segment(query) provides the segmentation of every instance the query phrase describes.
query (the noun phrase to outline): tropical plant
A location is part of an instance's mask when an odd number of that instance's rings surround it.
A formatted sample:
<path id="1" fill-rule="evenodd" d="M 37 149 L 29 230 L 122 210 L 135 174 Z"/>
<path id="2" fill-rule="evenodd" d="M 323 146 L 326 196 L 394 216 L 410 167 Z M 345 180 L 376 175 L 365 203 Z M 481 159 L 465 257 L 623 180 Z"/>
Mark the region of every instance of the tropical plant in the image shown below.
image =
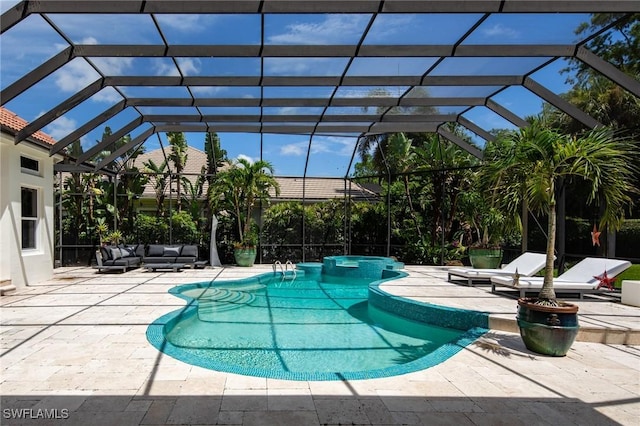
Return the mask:
<path id="1" fill-rule="evenodd" d="M 123 242 L 123 234 L 120 230 L 115 230 L 111 232 L 104 236 L 104 241 L 111 243 L 113 245 L 117 245 Z"/>
<path id="2" fill-rule="evenodd" d="M 150 175 L 149 179 L 153 185 L 156 202 L 156 217 L 160 217 L 164 216 L 164 201 L 166 194 L 166 189 L 168 182 L 167 164 L 165 160 L 158 166 L 153 160 L 149 159 L 148 161 L 144 162 L 145 172 L 149 173 Z"/>
<path id="3" fill-rule="evenodd" d="M 209 189 L 209 199 L 214 210 L 226 210 L 235 217 L 238 235 L 238 243 L 243 246 L 255 246 L 257 242 L 257 235 L 253 227 L 253 210 L 260 201 L 268 202 L 271 190 L 275 190 L 275 195 L 279 194 L 279 186 L 273 175 L 273 166 L 269 162 L 262 160 L 251 163 L 248 159 L 240 158 L 230 164 L 228 169 L 217 174 L 216 178 Z"/>
<path id="4" fill-rule="evenodd" d="M 187 161 L 188 152 L 187 154 L 188 146 L 183 132 L 167 132 L 167 139 L 171 147 L 171 150 L 167 159 L 173 163 L 176 175 L 177 210 L 181 212 L 182 204 L 182 181 L 181 176 Z"/>
<path id="5" fill-rule="evenodd" d="M 630 184 L 638 171 L 631 160 L 638 155 L 637 148 L 629 141 L 619 139 L 609 128 L 591 130 L 580 136 L 564 135 L 544 126 L 535 119 L 530 125 L 506 136 L 504 148 L 495 152 L 495 157 L 485 165 L 485 177 L 500 196 L 498 200 L 511 217 L 517 217 L 523 199 L 534 212 L 548 214 L 548 227 L 544 283 L 538 297 L 538 303 L 553 306 L 558 306 L 553 286 L 553 270 L 556 233 L 556 192 L 561 180 L 578 181 L 590 190 L 587 203 L 600 203 L 602 208 L 600 227 L 610 226 L 619 227 L 622 222 L 625 206 L 632 202 L 631 194 L 638 191 Z"/>

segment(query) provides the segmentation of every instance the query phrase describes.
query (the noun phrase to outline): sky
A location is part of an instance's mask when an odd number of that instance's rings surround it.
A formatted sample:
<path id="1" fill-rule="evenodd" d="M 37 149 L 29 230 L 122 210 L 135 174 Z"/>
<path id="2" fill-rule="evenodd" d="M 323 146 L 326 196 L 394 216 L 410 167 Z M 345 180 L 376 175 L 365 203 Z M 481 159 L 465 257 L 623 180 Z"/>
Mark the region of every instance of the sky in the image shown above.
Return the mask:
<path id="1" fill-rule="evenodd" d="M 323 137 L 315 135 L 311 142 L 311 154 L 307 163 L 308 135 L 218 133 L 223 147 L 231 158 L 259 159 L 262 139 L 262 157 L 274 165 L 276 176 L 302 176 L 307 167 L 307 176 L 342 176 L 346 174 L 356 140 L 355 135 Z M 491 15 L 462 44 L 568 44 L 576 41 L 574 29 L 589 18 L 587 14 L 559 14 L 550 16 L 530 15 Z M 475 14 L 380 14 L 370 29 L 363 44 L 454 44 L 481 15 Z M 319 15 L 265 15 L 265 44 L 355 44 L 370 19 L 369 15 L 323 14 Z M 40 16 L 31 16 L 0 36 L 0 85 L 3 89 L 69 45 Z M 260 15 L 157 15 L 157 20 L 168 42 L 174 44 L 260 44 Z M 50 19 L 76 44 L 162 44 L 162 39 L 148 15 L 49 15 Z M 99 74 L 85 61 L 78 57 L 4 106 L 28 121 L 33 120 L 97 79 Z M 545 62 L 547 58 L 456 58 L 446 59 L 435 68 L 433 75 L 462 75 L 521 74 Z M 76 128 L 122 99 L 113 88 L 105 88 L 42 129 L 56 139 L 61 139 Z M 178 58 L 177 64 L 183 74 L 191 76 L 260 75 L 260 58 Z M 347 64 L 347 58 L 265 58 L 264 71 L 268 76 L 299 75 L 341 76 Z M 356 58 L 347 71 L 348 76 L 386 75 L 391 69 L 398 75 L 423 74 L 437 58 Z M 107 75 L 179 75 L 171 58 L 128 58 L 92 58 L 93 63 Z M 525 88 L 513 86 L 491 98 L 523 118 L 541 111 L 542 100 Z M 570 87 L 565 83 L 568 76 L 559 72 L 568 65 L 564 59 L 559 59 L 532 75 L 533 79 L 559 95 Z M 202 87 L 193 89 L 194 97 L 259 97 L 258 87 Z M 514 128 L 511 124 L 485 107 L 475 107 L 463 116 L 486 130 L 497 128 Z M 154 88 L 120 87 L 127 96 L 162 97 L 189 97 L 185 87 L 160 87 Z M 296 88 L 265 88 L 265 97 L 328 96 L 333 88 L 322 87 Z M 484 96 L 495 91 L 493 87 L 431 87 L 426 89 L 431 96 Z M 129 108 L 104 123 L 114 130 L 119 129 L 139 115 Z M 209 108 L 201 108 L 204 114 L 260 114 L 260 108 Z M 371 93 L 372 87 L 352 87 L 338 91 L 337 98 Z M 166 145 L 165 134 L 152 135 L 144 144 L 147 151 Z M 179 112 L 192 113 L 190 109 L 142 107 L 143 113 L 158 114 Z M 81 138 L 84 147 L 89 147 L 102 137 L 103 126 Z M 204 133 L 186 133 L 188 144 L 202 150 Z M 361 108 L 332 108 L 326 114 L 362 113 Z M 3 13 L 16 1 L 0 0 L 0 9 Z M 440 108 L 443 113 L 463 112 L 459 107 Z M 307 108 L 296 113 L 312 114 L 322 112 L 317 108 Z M 134 137 L 148 128 L 141 126 L 130 134 Z M 265 113 L 286 112 L 281 108 L 265 109 Z M 403 93 L 407 87 L 393 87 L 386 89 Z M 482 146 L 484 140 L 470 133 L 474 141 Z"/>

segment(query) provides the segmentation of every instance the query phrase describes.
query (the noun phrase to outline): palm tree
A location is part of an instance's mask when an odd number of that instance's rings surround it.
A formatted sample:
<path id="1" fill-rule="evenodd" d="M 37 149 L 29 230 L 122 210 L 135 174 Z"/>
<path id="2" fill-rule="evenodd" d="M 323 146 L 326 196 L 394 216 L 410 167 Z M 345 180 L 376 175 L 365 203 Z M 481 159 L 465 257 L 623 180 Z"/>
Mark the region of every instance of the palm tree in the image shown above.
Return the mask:
<path id="1" fill-rule="evenodd" d="M 564 135 L 542 125 L 537 119 L 530 126 L 507 135 L 505 141 L 505 149 L 496 151 L 495 156 L 487 165 L 483 172 L 485 178 L 496 191 L 504 208 L 512 217 L 516 217 L 523 200 L 535 212 L 547 213 L 548 217 L 548 236 L 546 251 L 546 267 L 543 286 L 538 297 L 538 303 L 558 307 L 553 286 L 553 271 L 556 228 L 556 189 L 561 179 L 578 182 L 589 190 L 587 204 L 602 203 L 603 213 L 600 222 L 601 228 L 607 226 L 619 228 L 623 219 L 624 207 L 632 201 L 631 194 L 638 191 L 632 186 L 632 180 L 638 172 L 632 157 L 639 155 L 637 149 L 630 141 L 617 138 L 610 129 L 602 128 L 591 130 L 581 136 Z"/>
<path id="2" fill-rule="evenodd" d="M 156 201 L 156 217 L 164 216 L 164 205 L 165 193 L 168 182 L 166 170 L 167 168 L 167 164 L 164 160 L 159 166 L 152 160 L 150 159 L 143 163 L 146 172 L 150 174 L 149 180 L 153 183 Z"/>
<path id="3" fill-rule="evenodd" d="M 168 141 L 171 146 L 171 151 L 168 157 L 169 161 L 173 162 L 176 174 L 177 174 L 176 184 L 177 198 L 177 209 L 180 213 L 182 205 L 181 201 L 181 189 L 182 173 L 186 164 L 187 158 L 187 152 L 188 146 L 183 132 L 168 132 L 167 137 Z"/>
<path id="4" fill-rule="evenodd" d="M 255 245 L 257 241 L 253 237 L 251 231 L 253 209 L 260 200 L 268 200 L 270 196 L 270 189 L 275 190 L 276 195 L 279 194 L 279 186 L 273 175 L 273 166 L 269 162 L 262 160 L 252 163 L 246 159 L 240 158 L 231 164 L 229 169 L 218 173 L 214 184 L 209 187 L 209 198 L 212 204 L 218 207 L 227 206 L 232 210 L 236 220 L 240 244 L 246 245 Z"/>

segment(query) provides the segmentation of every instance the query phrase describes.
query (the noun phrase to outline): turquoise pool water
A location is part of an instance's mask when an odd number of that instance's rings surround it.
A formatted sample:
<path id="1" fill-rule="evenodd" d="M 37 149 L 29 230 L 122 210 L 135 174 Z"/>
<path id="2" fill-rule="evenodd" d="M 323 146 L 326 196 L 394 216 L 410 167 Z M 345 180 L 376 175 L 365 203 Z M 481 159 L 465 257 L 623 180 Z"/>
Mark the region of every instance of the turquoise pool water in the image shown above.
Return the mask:
<path id="1" fill-rule="evenodd" d="M 172 289 L 171 293 L 190 302 L 185 309 L 165 315 L 149 327 L 148 336 L 152 344 L 167 354 L 191 364 L 222 371 L 264 377 L 299 380 L 324 380 L 357 379 L 391 376 L 425 368 L 443 361 L 474 339 L 482 332 L 439 327 L 401 317 L 374 307 L 368 303 L 369 284 L 374 280 L 321 275 L 312 279 L 301 274 L 295 278 L 277 273 L 231 282 L 206 283 L 185 285 Z"/>

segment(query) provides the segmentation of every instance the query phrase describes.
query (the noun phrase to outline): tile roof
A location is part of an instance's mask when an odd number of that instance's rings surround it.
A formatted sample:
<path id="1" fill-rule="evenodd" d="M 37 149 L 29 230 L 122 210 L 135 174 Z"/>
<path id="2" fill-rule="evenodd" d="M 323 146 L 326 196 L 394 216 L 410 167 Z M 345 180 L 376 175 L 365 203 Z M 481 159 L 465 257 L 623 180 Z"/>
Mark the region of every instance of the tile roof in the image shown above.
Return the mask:
<path id="1" fill-rule="evenodd" d="M 15 132 L 17 132 L 21 130 L 29 124 L 26 120 L 23 119 L 11 111 L 3 107 L 0 107 L 0 125 Z M 56 142 L 51 136 L 41 131 L 36 131 L 30 138 L 53 146 Z"/>
<path id="2" fill-rule="evenodd" d="M 305 201 L 318 201 L 336 198 L 341 198 L 345 196 L 345 180 L 342 178 L 320 178 L 308 177 L 304 179 L 301 177 L 275 177 L 280 187 L 280 193 L 278 197 L 273 196 L 272 200 L 302 200 L 303 196 L 303 181 L 305 185 L 304 192 Z M 373 201 L 379 197 L 376 193 L 354 182 L 347 182 L 346 192 L 354 199 L 363 201 L 366 200 Z"/>
<path id="3" fill-rule="evenodd" d="M 304 181 L 306 185 L 304 192 L 305 200 L 312 202 L 345 197 L 344 178 L 323 178 L 307 177 Z M 280 188 L 280 193 L 278 197 L 274 196 L 272 190 L 272 201 L 303 200 L 303 177 L 283 177 L 275 176 Z M 184 174 L 192 174 L 185 177 L 194 183 L 206 162 L 207 156 L 203 151 L 189 146 L 187 153 L 187 160 L 184 170 Z M 375 187 L 368 188 L 355 182 L 351 182 L 351 188 L 347 182 L 347 190 L 353 199 L 363 201 L 367 200 L 372 201 L 379 198 L 379 186 L 377 192 Z M 159 166 L 164 160 L 161 148 L 138 155 L 135 161 L 136 167 L 143 169 L 143 163 L 151 159 Z M 143 197 L 148 198 L 155 197 L 152 184 L 148 184 L 143 193 Z M 206 194 L 207 187 L 205 182 L 204 194 Z M 167 156 L 169 151 L 167 148 Z"/>

